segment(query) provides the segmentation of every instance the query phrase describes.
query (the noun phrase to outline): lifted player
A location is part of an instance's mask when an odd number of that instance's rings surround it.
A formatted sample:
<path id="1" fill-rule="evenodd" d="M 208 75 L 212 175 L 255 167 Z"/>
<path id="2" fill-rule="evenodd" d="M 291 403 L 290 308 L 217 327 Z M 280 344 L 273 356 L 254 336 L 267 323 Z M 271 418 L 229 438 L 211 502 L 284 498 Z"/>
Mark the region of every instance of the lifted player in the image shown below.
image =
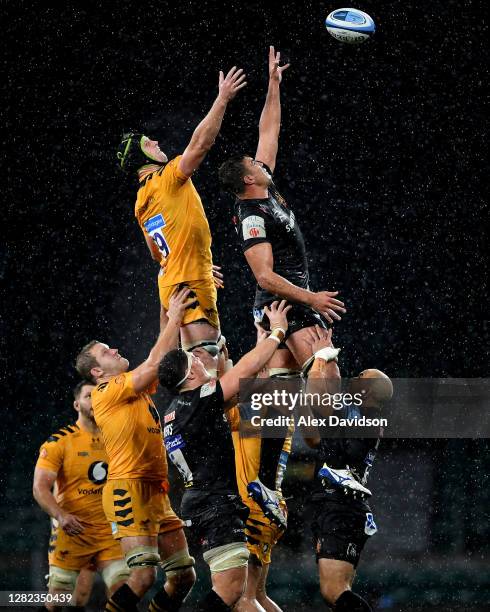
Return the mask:
<path id="1" fill-rule="evenodd" d="M 112 537 L 111 531 L 104 514 L 102 502 L 102 490 L 107 478 L 107 454 L 104 448 L 100 431 L 95 422 L 90 397 L 95 386 L 86 382 L 81 382 L 74 388 L 74 407 L 79 416 L 76 423 L 62 428 L 50 436 L 41 447 L 34 475 L 33 494 L 40 507 L 52 517 L 52 528 L 49 547 L 49 593 L 54 594 L 70 592 L 74 597 L 70 604 L 82 608 L 89 599 L 91 587 L 84 590 L 82 582 L 87 576 L 86 567 L 91 566 L 100 571 L 107 588 L 108 597 L 123 584 L 130 574 L 120 546 Z M 47 602 L 47 610 L 58 610 L 62 607 Z M 83 570 L 82 580 L 79 585 L 77 580 Z M 54 486 L 57 493 L 51 492 Z"/>
<path id="2" fill-rule="evenodd" d="M 225 418 L 226 402 L 238 393 L 240 379 L 254 377 L 274 354 L 287 329 L 286 314 L 290 308 L 284 301 L 265 308 L 273 330 L 270 336 L 247 354 L 218 380 L 210 375 L 197 355 L 178 349 L 167 354 L 161 363 L 159 379 L 162 386 L 179 393 L 167 409 L 165 416 L 165 444 L 170 457 L 185 480 L 185 490 L 180 513 L 194 536 L 202 542 L 205 560 L 210 567 L 213 587 L 199 606 L 200 611 L 218 612 L 231 610 L 243 592 L 247 577 L 248 550 L 245 544 L 244 524 L 248 511 L 241 502 L 236 483 L 235 456 L 229 425 Z"/>
<path id="3" fill-rule="evenodd" d="M 130 372 L 129 362 L 115 350 L 95 340 L 84 347 L 77 358 L 77 369 L 81 375 L 97 384 L 91 395 L 96 422 L 100 427 L 109 459 L 109 472 L 103 495 L 103 504 L 106 517 L 111 524 L 114 538 L 119 540 L 131 572 L 128 581 L 113 594 L 106 607 L 108 612 L 135 611 L 139 600 L 151 587 L 156 577 L 156 568 L 160 563 L 167 576 L 164 588 L 157 592 L 150 604 L 150 612 L 177 611 L 195 582 L 194 559 L 189 555 L 181 521 L 172 510 L 168 496 L 167 464 L 159 417 L 150 395 L 156 391 L 158 366 L 165 353 L 178 345 L 179 331 L 186 307 L 193 305 L 188 301 L 189 289 L 182 289 L 170 298 L 167 321 L 146 361 Z"/>
<path id="4" fill-rule="evenodd" d="M 349 438 L 348 428 L 339 428 L 337 437 L 314 437 L 305 439 L 308 444 L 317 449 L 317 472 L 316 487 L 307 513 L 310 517 L 319 571 L 321 593 L 326 602 L 336 612 L 370 612 L 371 608 L 365 600 L 351 590 L 361 552 L 367 540 L 378 531 L 367 500 L 372 494 L 366 486 L 369 473 L 379 446 L 380 428 L 372 432 L 373 438 Z M 391 381 L 384 373 L 370 368 L 360 373 L 358 377 L 351 380 L 348 391 L 351 395 L 360 394 L 363 404 L 347 406 L 336 412 L 336 416 L 353 418 L 365 415 L 374 418 L 379 417 L 382 405 L 392 397 L 393 389 Z M 338 350 L 333 348 L 330 329 L 328 333 L 318 327 L 311 331 L 311 344 L 315 359 L 308 380 L 323 379 L 329 384 L 331 393 L 340 391 L 340 374 L 336 361 Z M 332 414 L 329 408 L 316 407 L 312 409 L 324 417 Z"/>
<path id="5" fill-rule="evenodd" d="M 119 147 L 118 156 L 121 168 L 127 172 L 137 173 L 140 182 L 135 208 L 135 214 L 153 258 L 161 264 L 158 280 L 160 300 L 164 308 L 168 309 L 170 297 L 178 286 L 183 284 L 190 287 L 197 299 L 197 306 L 186 311 L 181 331 L 182 345 L 187 349 L 200 345 L 217 354 L 216 343 L 221 332 L 217 309 L 217 299 L 211 252 L 211 233 L 201 200 L 190 178 L 200 165 L 213 144 L 219 132 L 227 105 L 245 85 L 243 70 L 233 67 L 225 77 L 221 71 L 219 78 L 219 93 L 209 112 L 195 130 L 185 152 L 168 162 L 167 155 L 160 150 L 159 143 L 142 134 L 127 134 Z M 221 285 L 220 274 L 215 270 L 216 285 Z"/>
<path id="6" fill-rule="evenodd" d="M 313 360 L 308 344 L 304 341 L 308 336 L 308 328 L 317 324 L 324 326 L 322 316 L 329 322 L 340 319 L 338 312 L 345 312 L 343 303 L 336 299 L 337 292 L 322 291 L 315 293 L 309 290 L 309 275 L 304 240 L 294 215 L 272 182 L 272 173 L 275 168 L 281 119 L 280 88 L 283 73 L 290 65 L 280 66 L 280 53 L 275 53 L 274 47 L 269 48 L 269 82 L 267 95 L 259 124 L 259 140 L 255 159 L 242 155 L 227 161 L 220 167 L 219 175 L 222 186 L 236 197 L 234 221 L 238 237 L 248 263 L 257 281 L 257 286 L 254 307 L 254 319 L 267 329 L 269 325 L 263 307 L 278 299 L 287 299 L 293 306 L 289 319 L 289 329 L 285 342 L 268 366 L 271 375 L 298 376 L 301 369 L 306 374 Z M 267 499 L 275 500 L 274 487 L 274 473 L 266 470 L 267 466 L 276 465 L 282 448 L 283 440 L 263 439 L 261 453 L 276 457 L 275 461 L 262 461 L 258 479 L 249 485 L 249 492 L 266 512 Z M 286 519 L 279 517 L 279 524 L 285 527 Z"/>

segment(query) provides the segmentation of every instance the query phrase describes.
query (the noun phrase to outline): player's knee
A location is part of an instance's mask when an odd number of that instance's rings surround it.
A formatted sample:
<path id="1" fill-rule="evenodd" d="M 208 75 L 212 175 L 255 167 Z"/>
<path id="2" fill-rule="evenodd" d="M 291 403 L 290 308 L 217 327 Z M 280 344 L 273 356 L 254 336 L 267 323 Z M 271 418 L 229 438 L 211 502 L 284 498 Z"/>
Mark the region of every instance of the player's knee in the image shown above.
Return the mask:
<path id="1" fill-rule="evenodd" d="M 249 552 L 244 542 L 234 542 L 232 543 L 223 545 L 212 549 L 205 552 L 203 556 L 205 561 L 209 566 L 212 574 L 228 570 L 247 566 L 250 553 Z"/>
<path id="2" fill-rule="evenodd" d="M 110 590 L 117 584 L 121 582 L 125 582 L 129 578 L 130 570 L 125 560 L 120 559 L 114 561 L 102 569 L 102 578 L 108 590 Z"/>
<path id="3" fill-rule="evenodd" d="M 320 591 L 322 596 L 327 603 L 331 606 L 333 606 L 340 595 L 345 591 L 350 589 L 350 585 L 346 581 L 342 580 L 338 580 L 333 579 L 328 581 L 321 581 L 320 586 Z"/>
<path id="4" fill-rule="evenodd" d="M 130 570 L 148 567 L 157 567 L 160 562 L 160 556 L 158 552 L 158 548 L 155 546 L 136 546 L 128 551 L 125 556 L 126 563 Z"/>
<path id="5" fill-rule="evenodd" d="M 163 570 L 166 574 L 167 580 L 172 583 L 175 589 L 181 592 L 185 591 L 188 592 L 192 587 L 196 579 L 196 575 L 194 570 L 195 560 L 189 553 L 187 549 L 178 551 L 163 561 L 161 565 Z"/>
<path id="6" fill-rule="evenodd" d="M 152 587 L 156 579 L 157 573 L 156 567 L 135 567 L 130 570 L 130 575 L 127 581 L 127 583 L 136 594 L 141 597 Z"/>
<path id="7" fill-rule="evenodd" d="M 48 586 L 50 590 L 61 590 L 73 592 L 75 588 L 79 572 L 74 570 L 67 570 L 53 565 L 49 565 Z"/>

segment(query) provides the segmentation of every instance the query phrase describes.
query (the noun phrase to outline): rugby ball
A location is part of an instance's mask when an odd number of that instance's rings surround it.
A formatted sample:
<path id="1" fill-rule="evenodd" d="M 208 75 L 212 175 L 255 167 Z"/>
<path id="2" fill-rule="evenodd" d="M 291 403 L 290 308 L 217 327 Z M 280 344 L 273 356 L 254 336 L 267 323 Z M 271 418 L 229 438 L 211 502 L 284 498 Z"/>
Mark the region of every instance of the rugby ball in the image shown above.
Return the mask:
<path id="1" fill-rule="evenodd" d="M 360 44 L 372 36 L 375 31 L 375 24 L 372 18 L 366 13 L 360 10 L 352 8 L 342 8 L 332 11 L 327 17 L 325 23 L 328 32 L 337 40 L 351 44 Z"/>

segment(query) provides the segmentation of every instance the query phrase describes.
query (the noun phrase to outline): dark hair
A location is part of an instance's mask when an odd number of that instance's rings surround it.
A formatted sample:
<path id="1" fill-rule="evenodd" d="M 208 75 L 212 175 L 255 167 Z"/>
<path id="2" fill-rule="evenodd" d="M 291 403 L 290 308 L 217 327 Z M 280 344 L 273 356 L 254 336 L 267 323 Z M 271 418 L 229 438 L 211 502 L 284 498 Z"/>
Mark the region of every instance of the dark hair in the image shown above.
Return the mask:
<path id="1" fill-rule="evenodd" d="M 246 174 L 243 162 L 245 155 L 240 156 L 234 156 L 223 163 L 219 168 L 219 179 L 222 189 L 234 195 L 240 195 L 244 190 L 244 185 L 243 178 Z"/>
<path id="2" fill-rule="evenodd" d="M 86 380 L 82 380 L 77 383 L 73 390 L 73 395 L 75 400 L 79 400 L 78 399 L 82 391 L 83 387 L 88 385 L 93 387 L 93 383 L 90 382 Z"/>
<path id="3" fill-rule="evenodd" d="M 91 369 L 98 366 L 96 358 L 92 355 L 91 350 L 96 344 L 100 344 L 98 340 L 92 340 L 82 348 L 76 358 L 75 367 L 82 378 L 87 382 L 91 384 L 96 384 L 96 381 L 91 373 Z"/>
<path id="4" fill-rule="evenodd" d="M 172 350 L 165 355 L 159 365 L 158 372 L 158 378 L 161 386 L 175 393 L 178 389 L 177 385 L 185 376 L 188 365 L 188 361 L 186 352 L 180 348 Z"/>

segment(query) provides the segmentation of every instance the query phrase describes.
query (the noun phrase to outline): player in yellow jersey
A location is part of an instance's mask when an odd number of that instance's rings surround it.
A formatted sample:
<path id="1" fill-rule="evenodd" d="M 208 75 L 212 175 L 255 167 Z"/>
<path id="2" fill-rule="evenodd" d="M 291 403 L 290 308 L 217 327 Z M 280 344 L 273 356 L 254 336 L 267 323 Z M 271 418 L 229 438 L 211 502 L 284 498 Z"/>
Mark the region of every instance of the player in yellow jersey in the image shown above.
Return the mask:
<path id="1" fill-rule="evenodd" d="M 262 449 L 261 438 L 257 436 L 255 427 L 253 436 L 246 436 L 247 422 L 252 415 L 247 413 L 246 407 L 237 405 L 227 412 L 231 430 L 235 452 L 235 460 L 238 489 L 243 502 L 250 510 L 246 525 L 247 546 L 250 552 L 246 590 L 236 606 L 237 612 L 253 612 L 265 610 L 267 612 L 281 612 L 280 607 L 267 596 L 266 583 L 271 561 L 271 551 L 285 531 L 265 516 L 263 510 L 249 495 L 247 488 L 250 482 L 258 479 L 262 463 L 269 462 L 268 471 L 273 472 L 275 483 L 274 490 L 278 495 L 283 513 L 287 514 L 286 502 L 283 497 L 281 487 L 288 459 L 291 451 L 293 428 L 288 429 L 286 437 L 279 441 L 282 447 L 279 457 L 271 453 L 261 457 Z M 226 346 L 220 350 L 219 369 L 221 371 L 230 367 Z M 267 333 L 257 323 L 257 344 L 267 338 Z M 278 371 L 265 368 L 258 377 L 269 377 Z M 292 372 L 280 371 L 283 376 Z M 203 361 L 205 356 L 199 352 L 199 356 Z M 270 363 L 274 364 L 274 355 Z"/>
<path id="2" fill-rule="evenodd" d="M 126 134 L 119 148 L 118 157 L 121 168 L 127 172 L 137 173 L 140 182 L 135 208 L 135 216 L 143 232 L 152 256 L 161 266 L 158 279 L 160 302 L 166 310 L 169 305 L 169 299 L 177 287 L 184 284 L 190 288 L 197 299 L 197 305 L 186 312 L 181 333 L 183 349 L 190 350 L 196 346 L 203 346 L 216 355 L 218 351 L 216 345 L 220 332 L 211 250 L 211 233 L 200 197 L 192 182 L 191 177 L 201 164 L 218 135 L 227 106 L 239 90 L 246 85 L 243 70 L 233 67 L 226 76 L 221 71 L 219 77 L 219 93 L 208 113 L 195 130 L 188 145 L 182 154 L 169 161 L 166 154 L 160 150 L 158 141 L 153 140 L 142 134 Z"/>
<path id="3" fill-rule="evenodd" d="M 117 350 L 97 341 L 92 341 L 83 348 L 76 360 L 76 368 L 84 378 L 96 384 L 92 397 L 95 420 L 100 428 L 109 460 L 108 480 L 103 493 L 103 502 L 106 518 L 111 523 L 113 535 L 120 542 L 131 573 L 126 583 L 114 593 L 105 607 L 109 612 L 136 611 L 138 602 L 151 587 L 156 577 L 156 568 L 160 563 L 166 573 L 166 582 L 163 589 L 156 594 L 150 604 L 151 612 L 173 612 L 179 609 L 195 580 L 194 559 L 190 557 L 181 521 L 172 510 L 168 496 L 167 464 L 159 416 L 151 398 L 156 389 L 158 367 L 164 355 L 178 345 L 180 327 L 186 311 L 195 301 L 189 299 L 190 289 L 182 289 L 170 298 L 166 324 L 162 325 L 160 334 L 147 359 L 138 367 L 130 371 L 128 360 L 121 356 Z"/>
<path id="4" fill-rule="evenodd" d="M 112 537 L 111 531 L 104 514 L 102 503 L 102 490 L 107 477 L 107 455 L 104 448 L 100 431 L 95 422 L 91 405 L 91 393 L 94 386 L 83 381 L 77 385 L 74 391 L 74 406 L 79 415 L 76 423 L 62 428 L 51 436 L 41 447 L 34 474 L 33 494 L 40 507 L 52 517 L 52 529 L 49 547 L 49 590 L 50 594 L 73 593 L 72 605 L 82 608 L 91 592 L 84 593 L 81 585 L 77 586 L 77 579 L 81 571 L 91 566 L 101 571 L 109 595 L 120 587 L 130 574 L 119 545 Z M 62 608 L 51 603 L 46 603 L 47 610 L 57 610 Z M 54 485 L 56 489 L 55 495 L 52 491 Z"/>

